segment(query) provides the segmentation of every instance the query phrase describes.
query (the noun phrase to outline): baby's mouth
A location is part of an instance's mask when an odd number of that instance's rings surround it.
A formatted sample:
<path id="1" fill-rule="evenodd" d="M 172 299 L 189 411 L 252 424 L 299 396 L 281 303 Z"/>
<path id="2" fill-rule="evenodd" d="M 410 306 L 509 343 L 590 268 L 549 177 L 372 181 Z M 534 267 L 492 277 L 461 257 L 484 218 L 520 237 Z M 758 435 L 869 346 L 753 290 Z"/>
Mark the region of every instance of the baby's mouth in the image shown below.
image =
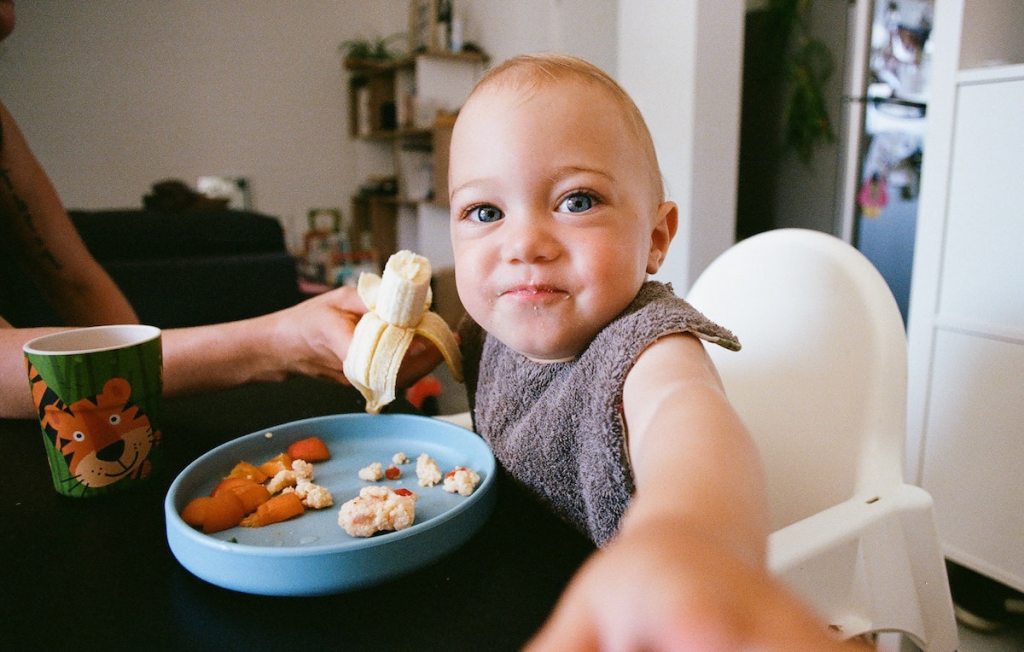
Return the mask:
<path id="1" fill-rule="evenodd" d="M 523 284 L 508 287 L 500 292 L 498 296 L 508 296 L 525 299 L 550 297 L 555 296 L 568 296 L 567 292 L 561 289 L 551 285 L 539 284 Z"/>

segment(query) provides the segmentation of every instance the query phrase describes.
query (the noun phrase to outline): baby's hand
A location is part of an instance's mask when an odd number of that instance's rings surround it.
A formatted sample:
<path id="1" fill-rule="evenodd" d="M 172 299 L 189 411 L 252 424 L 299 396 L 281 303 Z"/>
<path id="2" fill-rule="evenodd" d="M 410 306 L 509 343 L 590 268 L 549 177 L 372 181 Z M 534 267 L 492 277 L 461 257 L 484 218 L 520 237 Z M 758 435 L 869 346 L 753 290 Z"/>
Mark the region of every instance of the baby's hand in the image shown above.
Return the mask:
<path id="1" fill-rule="evenodd" d="M 591 558 L 572 581 L 549 620 L 528 646 L 529 651 L 614 650 L 643 649 L 648 650 L 783 651 L 846 652 L 869 649 L 854 643 L 843 643 L 828 637 L 826 626 L 766 572 L 736 557 L 726 549 L 693 536 L 682 535 L 669 526 L 625 533 Z"/>

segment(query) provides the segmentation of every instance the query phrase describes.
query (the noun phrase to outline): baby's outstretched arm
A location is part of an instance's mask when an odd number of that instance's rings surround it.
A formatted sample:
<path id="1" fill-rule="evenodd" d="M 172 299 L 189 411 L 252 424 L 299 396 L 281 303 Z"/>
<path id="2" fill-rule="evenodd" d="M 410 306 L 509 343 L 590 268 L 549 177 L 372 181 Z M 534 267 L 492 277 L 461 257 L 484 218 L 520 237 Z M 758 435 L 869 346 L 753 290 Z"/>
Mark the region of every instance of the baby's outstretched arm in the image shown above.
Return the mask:
<path id="1" fill-rule="evenodd" d="M 625 382 L 624 399 L 629 449 L 638 488 L 616 538 L 592 557 L 574 578 L 548 623 L 530 644 L 535 650 L 634 649 L 671 650 L 846 650 L 856 646 L 831 640 L 824 625 L 765 570 L 767 511 L 762 478 L 755 446 L 726 398 L 714 367 L 696 337 L 674 334 L 658 341 L 643 353 Z"/>

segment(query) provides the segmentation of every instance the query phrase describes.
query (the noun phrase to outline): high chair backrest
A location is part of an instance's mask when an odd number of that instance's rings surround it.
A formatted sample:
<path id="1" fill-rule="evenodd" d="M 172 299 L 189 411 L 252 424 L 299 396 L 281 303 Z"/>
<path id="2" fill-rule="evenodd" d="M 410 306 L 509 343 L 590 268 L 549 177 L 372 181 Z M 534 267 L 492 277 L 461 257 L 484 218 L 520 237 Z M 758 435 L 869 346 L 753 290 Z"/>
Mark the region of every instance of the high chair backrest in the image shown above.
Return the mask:
<path id="1" fill-rule="evenodd" d="M 734 331 L 743 346 L 737 353 L 707 346 L 723 379 L 727 394 L 756 440 L 766 469 L 773 530 L 780 528 L 857 495 L 870 499 L 872 494 L 901 482 L 905 425 L 906 385 L 906 344 L 903 324 L 895 300 L 881 275 L 859 251 L 835 237 L 820 232 L 797 229 L 781 229 L 756 235 L 729 248 L 702 273 L 688 295 L 689 302 L 711 319 Z"/>

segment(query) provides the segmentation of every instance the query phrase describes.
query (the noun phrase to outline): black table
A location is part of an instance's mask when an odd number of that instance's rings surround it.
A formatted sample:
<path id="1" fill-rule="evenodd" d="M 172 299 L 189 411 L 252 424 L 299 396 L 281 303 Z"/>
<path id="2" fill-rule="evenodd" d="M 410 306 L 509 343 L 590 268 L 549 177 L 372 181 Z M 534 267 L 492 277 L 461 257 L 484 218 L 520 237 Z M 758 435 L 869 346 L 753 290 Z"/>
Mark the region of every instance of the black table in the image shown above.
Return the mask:
<path id="1" fill-rule="evenodd" d="M 544 621 L 570 577 L 593 548 L 586 539 L 544 509 L 505 476 L 500 476 L 496 509 L 482 529 L 461 548 L 426 567 L 383 584 L 338 595 L 302 598 L 265 597 L 234 592 L 201 581 L 182 567 L 171 554 L 166 540 L 162 501 L 172 480 L 189 462 L 219 444 L 242 435 L 296 419 L 359 410 L 353 390 L 308 379 L 295 379 L 279 384 L 257 385 L 165 402 L 164 433 L 166 467 L 141 491 L 86 499 L 60 497 L 52 488 L 38 425 L 31 420 L 0 420 L 0 444 L 4 453 L 0 481 L 0 528 L 4 569 L 0 577 L 0 649 L 67 650 L 187 649 L 196 650 L 368 650 L 419 649 L 497 650 L 518 649 Z"/>

